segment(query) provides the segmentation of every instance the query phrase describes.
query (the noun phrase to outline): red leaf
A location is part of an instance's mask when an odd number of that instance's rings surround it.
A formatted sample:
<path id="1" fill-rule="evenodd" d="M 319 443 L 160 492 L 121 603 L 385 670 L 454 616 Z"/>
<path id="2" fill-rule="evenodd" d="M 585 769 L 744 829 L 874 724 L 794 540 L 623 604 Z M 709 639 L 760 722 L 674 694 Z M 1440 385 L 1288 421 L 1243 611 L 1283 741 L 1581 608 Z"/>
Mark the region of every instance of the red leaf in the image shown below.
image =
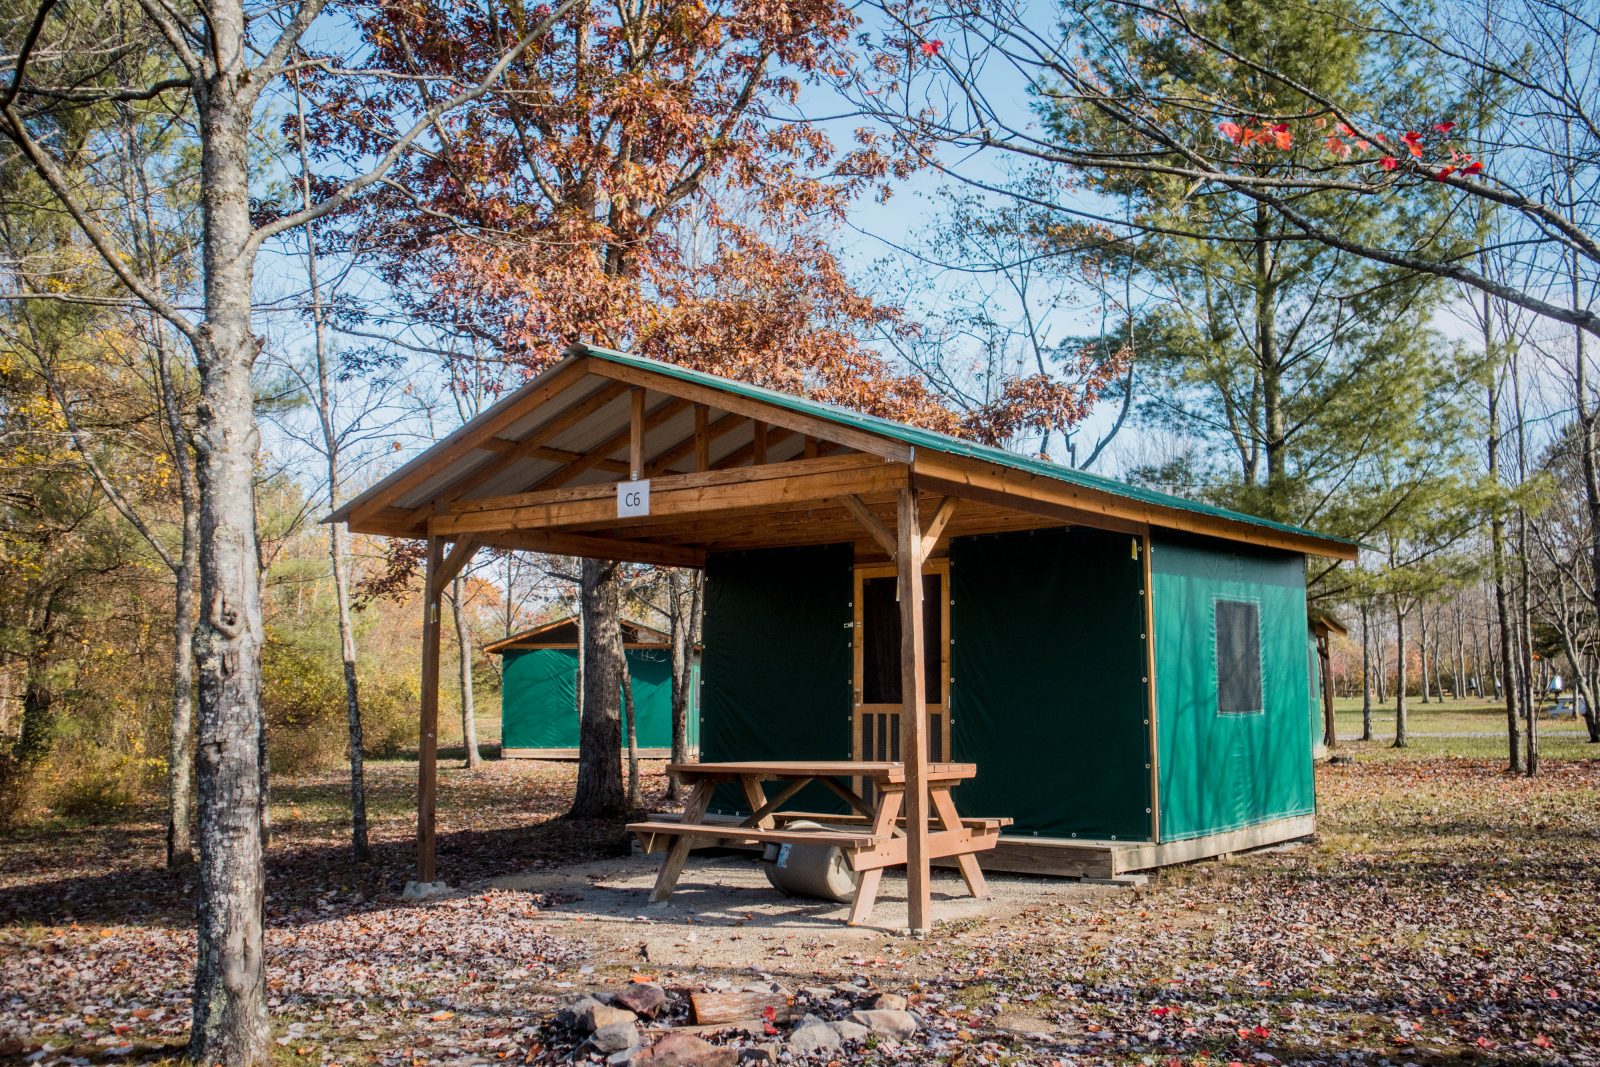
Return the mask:
<path id="1" fill-rule="evenodd" d="M 1545 1034 L 1539 1034 L 1532 1042 L 1535 1046 L 1546 1049 L 1552 1047 L 1552 1040 Z"/>
<path id="2" fill-rule="evenodd" d="M 1252 1029 L 1253 1035 L 1258 1038 L 1264 1040 L 1270 1036 L 1270 1032 L 1268 1028 L 1264 1026 L 1258 1025 Z"/>
<path id="3" fill-rule="evenodd" d="M 1462 169 L 1462 174 L 1473 175 L 1482 173 L 1484 169 L 1483 162 L 1475 161 L 1470 163 Z"/>
<path id="4" fill-rule="evenodd" d="M 1329 136 L 1324 143 L 1325 150 L 1342 158 L 1346 158 L 1350 153 L 1350 146 L 1336 136 Z"/>
<path id="5" fill-rule="evenodd" d="M 1218 132 L 1236 144 L 1240 144 L 1243 139 L 1244 132 L 1238 124 L 1231 121 L 1225 121 L 1217 125 Z"/>
<path id="6" fill-rule="evenodd" d="M 1434 174 L 1434 178 L 1441 181 L 1450 176 L 1457 169 L 1453 166 L 1445 166 Z"/>
<path id="7" fill-rule="evenodd" d="M 921 53 L 926 56 L 932 56 L 937 55 L 943 45 L 942 40 L 933 40 L 931 41 L 923 42 L 920 46 Z"/>
<path id="8" fill-rule="evenodd" d="M 1444 122 L 1433 125 L 1433 130 L 1442 134 L 1446 134 L 1457 125 L 1453 122 Z"/>
<path id="9" fill-rule="evenodd" d="M 1150 1010 L 1150 1013 L 1155 1016 L 1164 1016 L 1170 1013 L 1171 1008 L 1167 1006 L 1162 1006 L 1160 1007 L 1155 1007 Z"/>
<path id="10" fill-rule="evenodd" d="M 1421 146 L 1415 143 L 1407 145 L 1412 156 L 1420 158 L 1423 154 Z"/>

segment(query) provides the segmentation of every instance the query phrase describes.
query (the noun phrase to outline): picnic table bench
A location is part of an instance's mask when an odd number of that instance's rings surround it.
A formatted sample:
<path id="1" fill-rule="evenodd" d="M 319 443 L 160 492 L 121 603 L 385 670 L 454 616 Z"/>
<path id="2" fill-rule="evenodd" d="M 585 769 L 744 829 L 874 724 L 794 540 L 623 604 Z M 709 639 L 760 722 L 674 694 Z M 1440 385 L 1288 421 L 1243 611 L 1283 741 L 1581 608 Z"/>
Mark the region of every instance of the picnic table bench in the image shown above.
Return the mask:
<path id="1" fill-rule="evenodd" d="M 665 853 L 650 900 L 657 903 L 669 898 L 681 874 L 689 851 L 696 842 L 827 845 L 840 848 L 850 867 L 861 875 L 848 920 L 850 925 L 861 925 L 871 914 L 884 869 L 907 863 L 907 845 L 904 830 L 905 769 L 903 763 L 863 761 L 765 761 L 673 764 L 667 768 L 691 789 L 680 821 L 655 820 L 632 823 L 628 826 L 647 853 Z M 1001 829 L 1012 822 L 1006 818 L 963 818 L 958 814 L 950 794 L 955 785 L 976 775 L 975 764 L 938 763 L 929 765 L 927 776 L 932 822 L 928 838 L 929 859 L 954 858 L 967 887 L 975 898 L 987 897 L 988 889 L 974 854 L 996 847 Z M 733 783 L 740 787 L 752 812 L 737 825 L 704 821 L 715 787 Z M 783 811 L 782 806 L 813 781 L 837 795 L 851 808 L 851 815 Z M 826 823 L 827 829 L 786 829 L 789 824 L 802 820 Z M 785 783 L 769 798 L 762 782 Z M 859 793 L 851 781 L 868 787 Z"/>

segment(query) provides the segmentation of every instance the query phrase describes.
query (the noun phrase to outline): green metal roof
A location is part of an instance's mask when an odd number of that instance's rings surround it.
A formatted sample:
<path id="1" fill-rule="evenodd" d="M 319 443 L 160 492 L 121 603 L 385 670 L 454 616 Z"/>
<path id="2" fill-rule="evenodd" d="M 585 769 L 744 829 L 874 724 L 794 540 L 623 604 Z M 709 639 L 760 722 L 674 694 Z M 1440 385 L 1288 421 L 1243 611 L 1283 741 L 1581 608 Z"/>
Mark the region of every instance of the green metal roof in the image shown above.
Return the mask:
<path id="1" fill-rule="evenodd" d="M 881 436 L 917 448 L 979 460 L 1142 503 L 1256 526 L 1261 528 L 1360 548 L 1360 542 L 1128 484 L 1108 477 L 837 406 L 594 345 L 577 343 L 568 350 L 575 355 L 584 355 L 716 389 Z"/>

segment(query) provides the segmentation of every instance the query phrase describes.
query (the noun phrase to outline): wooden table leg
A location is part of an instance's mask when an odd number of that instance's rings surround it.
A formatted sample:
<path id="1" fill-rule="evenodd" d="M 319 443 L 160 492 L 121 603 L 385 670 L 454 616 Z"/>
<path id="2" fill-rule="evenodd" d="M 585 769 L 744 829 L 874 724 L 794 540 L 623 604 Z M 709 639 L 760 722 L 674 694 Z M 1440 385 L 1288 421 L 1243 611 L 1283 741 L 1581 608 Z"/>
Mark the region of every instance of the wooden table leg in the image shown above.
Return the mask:
<path id="1" fill-rule="evenodd" d="M 691 845 L 691 838 L 685 834 L 675 837 L 666 854 L 650 897 L 652 903 L 665 901 L 673 890 L 685 864 Z M 687 824 L 701 822 L 709 805 L 716 783 L 707 777 L 696 781 L 683 813 L 682 821 Z"/>
<path id="2" fill-rule="evenodd" d="M 739 780 L 747 802 L 750 806 L 753 818 L 750 823 L 757 828 L 764 829 L 770 828 L 773 821 L 770 816 L 760 817 L 763 810 L 766 806 L 767 799 L 758 776 L 742 775 Z"/>
<path id="3" fill-rule="evenodd" d="M 847 924 L 853 926 L 864 925 L 872 912 L 883 875 L 883 867 L 876 867 L 862 872 Z M 871 828 L 874 836 L 887 836 L 894 831 L 903 800 L 903 791 L 875 790 L 877 806 Z"/>
<path id="4" fill-rule="evenodd" d="M 930 791 L 930 800 L 943 830 L 957 831 L 963 827 L 949 789 L 935 786 Z M 983 899 L 989 896 L 988 888 L 975 854 L 968 852 L 955 856 L 960 872 L 972 896 L 977 899 Z"/>

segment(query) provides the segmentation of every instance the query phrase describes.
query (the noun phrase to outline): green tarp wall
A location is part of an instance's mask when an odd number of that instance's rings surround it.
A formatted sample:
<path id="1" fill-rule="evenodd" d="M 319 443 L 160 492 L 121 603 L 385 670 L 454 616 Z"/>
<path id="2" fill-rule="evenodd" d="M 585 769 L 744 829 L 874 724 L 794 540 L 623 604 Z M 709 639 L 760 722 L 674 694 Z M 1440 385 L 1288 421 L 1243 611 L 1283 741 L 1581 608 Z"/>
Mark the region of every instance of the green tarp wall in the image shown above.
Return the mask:
<path id="1" fill-rule="evenodd" d="M 1315 796 L 1306 718 L 1310 699 L 1306 652 L 1306 605 L 1303 556 L 1167 535 L 1153 538 L 1151 562 L 1154 599 L 1159 749 L 1160 839 L 1181 840 L 1314 811 Z M 1217 599 L 1258 603 L 1263 709 L 1253 714 L 1219 714 L 1215 619 Z"/>
<path id="2" fill-rule="evenodd" d="M 702 760 L 709 761 L 760 759 L 849 759 L 851 738 L 853 549 L 850 545 L 711 554 L 707 561 L 704 623 Z M 795 809 L 825 812 L 843 811 L 842 802 L 814 785 L 794 798 Z M 748 811 L 741 793 L 723 787 L 712 802 L 713 812 Z"/>
<path id="3" fill-rule="evenodd" d="M 502 748 L 577 748 L 579 744 L 579 715 L 577 705 L 578 650 L 563 648 L 511 649 L 503 653 L 502 698 Z M 626 654 L 633 689 L 637 723 L 637 743 L 642 748 L 671 748 L 671 656 L 666 649 L 627 649 Z M 687 724 L 690 746 L 697 744 L 699 733 L 698 676 L 691 680 L 691 706 Z"/>
<path id="4" fill-rule="evenodd" d="M 1150 761 L 1143 633 L 1143 568 L 1129 535 L 1078 528 L 958 539 L 951 542 L 952 748 L 956 760 L 977 763 L 978 775 L 954 793 L 960 811 L 977 816 L 1010 816 L 1016 821 L 1007 834 L 1089 838 L 1148 839 L 1150 832 Z"/>

